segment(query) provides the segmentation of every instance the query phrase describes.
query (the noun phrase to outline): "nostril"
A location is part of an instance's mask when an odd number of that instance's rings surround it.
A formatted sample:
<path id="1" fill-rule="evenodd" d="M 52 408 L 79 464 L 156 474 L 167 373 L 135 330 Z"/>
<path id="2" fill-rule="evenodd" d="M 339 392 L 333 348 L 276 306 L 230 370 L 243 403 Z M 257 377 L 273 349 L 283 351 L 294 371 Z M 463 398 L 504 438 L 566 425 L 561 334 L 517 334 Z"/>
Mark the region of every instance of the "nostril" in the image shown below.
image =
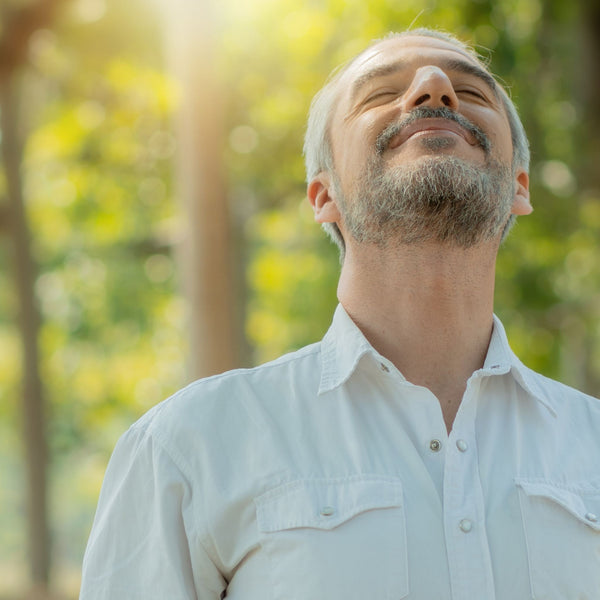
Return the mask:
<path id="1" fill-rule="evenodd" d="M 449 96 L 445 95 L 443 95 L 441 99 L 443 104 L 446 106 L 450 106 L 452 103 L 452 102 Z"/>
<path id="2" fill-rule="evenodd" d="M 417 99 L 414 104 L 416 106 L 418 106 L 430 99 L 430 95 L 429 94 L 425 94 L 417 98 Z"/>

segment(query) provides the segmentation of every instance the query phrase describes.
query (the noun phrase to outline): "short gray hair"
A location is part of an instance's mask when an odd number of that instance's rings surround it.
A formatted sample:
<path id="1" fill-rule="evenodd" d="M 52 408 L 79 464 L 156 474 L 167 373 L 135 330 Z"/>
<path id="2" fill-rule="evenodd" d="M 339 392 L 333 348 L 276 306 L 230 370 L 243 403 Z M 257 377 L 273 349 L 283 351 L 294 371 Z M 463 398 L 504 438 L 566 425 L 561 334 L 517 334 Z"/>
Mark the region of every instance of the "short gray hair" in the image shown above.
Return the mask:
<path id="1" fill-rule="evenodd" d="M 328 172 L 335 177 L 335 172 L 330 133 L 330 125 L 337 98 L 337 87 L 342 76 L 357 59 L 374 46 L 389 39 L 413 36 L 430 37 L 443 40 L 455 46 L 475 60 L 488 72 L 488 65 L 474 49 L 453 35 L 443 31 L 425 28 L 419 28 L 397 33 L 391 33 L 383 38 L 375 40 L 362 52 L 333 71 L 324 85 L 314 97 L 310 106 L 304 144 L 304 152 L 307 182 L 308 183 L 322 171 Z M 509 123 L 513 147 L 513 170 L 522 167 L 525 171 L 529 170 L 530 155 L 528 139 L 517 110 L 509 95 L 502 85 L 497 81 L 497 91 L 505 109 Z M 323 228 L 339 248 L 342 258 L 345 251 L 345 243 L 336 223 L 324 223 Z M 516 219 L 513 214 L 503 234 L 504 238 Z"/>

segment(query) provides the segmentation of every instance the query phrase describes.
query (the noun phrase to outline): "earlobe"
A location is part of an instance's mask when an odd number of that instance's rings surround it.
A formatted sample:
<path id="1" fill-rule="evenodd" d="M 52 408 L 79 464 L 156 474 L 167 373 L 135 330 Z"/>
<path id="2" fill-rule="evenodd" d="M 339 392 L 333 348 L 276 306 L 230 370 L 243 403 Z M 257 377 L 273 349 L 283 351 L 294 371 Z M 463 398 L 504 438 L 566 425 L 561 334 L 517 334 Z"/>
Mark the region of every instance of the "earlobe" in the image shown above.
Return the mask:
<path id="1" fill-rule="evenodd" d="M 515 193 L 511 213 L 513 214 L 523 216 L 529 214 L 534 210 L 530 202 L 529 187 L 529 177 L 527 172 L 521 169 L 518 169 L 515 182 Z"/>
<path id="2" fill-rule="evenodd" d="M 330 174 L 326 172 L 320 172 L 309 184 L 307 190 L 307 195 L 314 212 L 315 219 L 318 223 L 339 222 L 340 218 L 340 213 L 336 201 Z"/>

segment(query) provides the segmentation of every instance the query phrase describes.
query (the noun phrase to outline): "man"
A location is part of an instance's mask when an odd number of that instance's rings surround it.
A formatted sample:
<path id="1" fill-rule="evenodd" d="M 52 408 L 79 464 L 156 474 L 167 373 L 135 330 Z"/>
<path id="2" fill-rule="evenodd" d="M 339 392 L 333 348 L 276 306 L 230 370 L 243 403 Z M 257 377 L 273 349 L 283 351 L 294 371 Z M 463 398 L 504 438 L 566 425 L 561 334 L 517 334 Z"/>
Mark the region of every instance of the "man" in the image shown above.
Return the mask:
<path id="1" fill-rule="evenodd" d="M 415 30 L 376 42 L 337 73 L 313 101 L 305 143 L 309 197 L 317 221 L 326 225 L 343 253 L 338 305 L 331 328 L 322 341 L 256 369 L 236 371 L 196 382 L 149 412 L 124 435 L 111 458 L 84 564 L 81 599 L 403 600 L 600 599 L 600 402 L 527 369 L 510 350 L 501 323 L 493 315 L 494 266 L 498 247 L 515 216 L 529 214 L 527 141 L 512 102 L 473 53 L 455 38 L 427 30 Z"/>

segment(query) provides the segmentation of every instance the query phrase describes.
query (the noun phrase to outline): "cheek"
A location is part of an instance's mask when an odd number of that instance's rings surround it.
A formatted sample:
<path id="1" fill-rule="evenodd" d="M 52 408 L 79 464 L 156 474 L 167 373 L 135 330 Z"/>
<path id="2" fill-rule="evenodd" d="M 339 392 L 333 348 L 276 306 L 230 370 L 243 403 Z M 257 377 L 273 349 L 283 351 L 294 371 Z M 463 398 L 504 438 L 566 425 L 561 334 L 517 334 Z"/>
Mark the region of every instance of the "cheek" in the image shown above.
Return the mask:
<path id="1" fill-rule="evenodd" d="M 504 164 L 512 163 L 512 139 L 509 132 L 508 136 L 492 133 L 489 136 L 492 147 L 492 154 Z"/>
<path id="2" fill-rule="evenodd" d="M 496 108 L 490 107 L 472 107 L 464 106 L 461 111 L 462 115 L 482 130 L 489 140 L 491 145 L 492 153 L 496 158 L 503 160 L 510 160 L 512 156 L 512 141 L 509 123 L 504 114 L 499 112 Z"/>
<path id="3" fill-rule="evenodd" d="M 353 151 L 358 151 L 363 154 L 374 148 L 376 139 L 383 127 L 380 122 L 373 118 L 369 118 L 365 116 L 353 127 L 349 130 L 346 141 L 347 145 L 343 147 L 344 150 Z"/>
<path id="4" fill-rule="evenodd" d="M 334 162 L 339 174 L 347 179 L 352 180 L 361 173 L 369 157 L 374 152 L 376 139 L 382 129 L 375 120 L 365 118 L 349 127 L 344 127 L 334 139 Z"/>
<path id="5" fill-rule="evenodd" d="M 484 131 L 486 131 L 492 145 L 492 153 L 499 159 L 505 163 L 512 162 L 513 148 L 510 126 L 507 120 L 496 115 L 495 118 L 488 121 Z"/>

